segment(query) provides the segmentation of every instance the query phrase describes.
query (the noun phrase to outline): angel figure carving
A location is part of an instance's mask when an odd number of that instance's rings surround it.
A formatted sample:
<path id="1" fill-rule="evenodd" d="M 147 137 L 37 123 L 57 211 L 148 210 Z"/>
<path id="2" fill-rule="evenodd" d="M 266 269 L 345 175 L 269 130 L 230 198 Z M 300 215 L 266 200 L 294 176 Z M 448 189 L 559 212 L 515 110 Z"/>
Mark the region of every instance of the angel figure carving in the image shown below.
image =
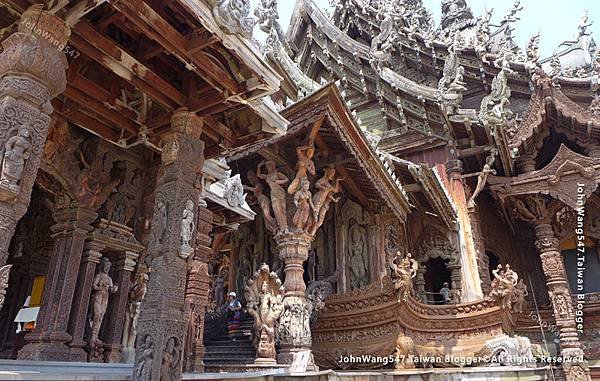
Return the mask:
<path id="1" fill-rule="evenodd" d="M 305 176 L 300 183 L 300 188 L 297 189 L 294 195 L 294 203 L 296 207 L 296 211 L 293 217 L 293 222 L 294 228 L 298 231 L 304 231 L 309 218 L 311 209 L 314 210 L 314 205 L 312 201 L 311 193 L 309 189 L 310 183 L 308 179 Z"/>
<path id="2" fill-rule="evenodd" d="M 254 318 L 253 341 L 256 348 L 257 356 L 256 363 L 275 363 L 275 327 L 276 323 L 283 311 L 283 298 L 285 290 L 275 272 L 271 272 L 268 265 L 262 264 L 259 270 L 254 275 L 253 279 L 248 280 L 245 289 L 245 295 L 247 303 L 247 311 Z"/>
<path id="3" fill-rule="evenodd" d="M 518 281 L 518 276 L 507 263 L 504 268 L 499 264 L 497 268 L 492 271 L 494 278 L 491 285 L 491 290 L 488 296 L 497 301 L 499 301 L 502 309 L 511 309 L 511 303 Z"/>
<path id="4" fill-rule="evenodd" d="M 335 198 L 333 194 L 340 192 L 341 188 L 340 182 L 345 178 L 341 177 L 335 178 L 336 169 L 332 167 L 327 167 L 324 171 L 324 175 L 316 181 L 315 186 L 317 190 L 312 199 L 313 209 L 312 224 L 310 234 L 315 234 L 317 230 L 323 223 L 331 202 L 338 202 L 340 198 Z"/>
<path id="5" fill-rule="evenodd" d="M 496 170 L 492 168 L 495 161 L 495 152 L 493 152 L 486 158 L 486 163 L 482 169 L 478 176 L 476 188 L 471 196 L 468 201 L 467 206 L 470 209 L 474 208 L 476 204 L 475 201 L 476 198 L 486 185 L 488 178 L 490 174 L 496 175 L 497 174 Z"/>
<path id="6" fill-rule="evenodd" d="M 247 176 L 248 180 L 253 186 L 244 185 L 244 189 L 248 190 L 252 192 L 260 209 L 261 209 L 267 230 L 271 233 L 275 233 L 277 229 L 277 224 L 271 212 L 271 203 L 268 196 L 264 192 L 263 185 L 258 178 L 254 171 L 251 170 L 247 172 Z"/>
<path id="7" fill-rule="evenodd" d="M 395 288 L 398 292 L 398 302 L 407 301 L 409 295 L 413 294 L 413 288 L 412 279 L 416 276 L 418 268 L 418 263 L 413 259 L 411 254 L 409 252 L 403 259 L 401 252 L 397 252 L 394 258 L 390 262 L 390 266 L 392 270 L 392 277 L 394 281 Z"/>
<path id="8" fill-rule="evenodd" d="M 295 177 L 288 187 L 286 191 L 290 194 L 294 194 L 301 187 L 303 179 L 307 179 L 307 175 L 310 174 L 314 176 L 316 174 L 315 165 L 312 159 L 313 155 L 314 157 L 315 150 L 314 146 L 311 141 L 308 145 L 301 146 L 296 148 L 297 158 L 297 169 Z"/>
<path id="9" fill-rule="evenodd" d="M 263 161 L 259 163 L 255 173 L 257 177 L 266 181 L 270 188 L 271 194 L 271 202 L 279 232 L 288 232 L 288 225 L 286 211 L 286 192 L 282 186 L 290 180 L 282 173 L 277 171 L 277 167 L 275 162 L 271 160 Z M 263 166 L 266 168 L 267 172 L 266 174 L 261 171 Z"/>

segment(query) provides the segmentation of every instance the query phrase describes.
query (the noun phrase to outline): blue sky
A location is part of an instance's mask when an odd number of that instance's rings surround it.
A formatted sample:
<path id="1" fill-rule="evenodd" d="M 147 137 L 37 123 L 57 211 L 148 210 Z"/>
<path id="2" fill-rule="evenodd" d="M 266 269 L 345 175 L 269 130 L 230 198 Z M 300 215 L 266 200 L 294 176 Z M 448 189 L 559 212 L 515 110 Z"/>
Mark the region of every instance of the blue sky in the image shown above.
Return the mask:
<path id="1" fill-rule="evenodd" d="M 542 57 L 550 56 L 557 46 L 563 41 L 573 39 L 577 33 L 577 28 L 582 11 L 587 9 L 590 20 L 595 22 L 590 28 L 597 43 L 600 43 L 600 0 L 520 0 L 524 9 L 517 15 L 521 18 L 515 25 L 515 38 L 520 47 L 524 48 L 530 36 L 541 30 L 540 50 Z M 483 14 L 486 9 L 494 8 L 492 23 L 499 22 L 512 6 L 514 0 L 467 0 L 475 16 Z M 279 0 L 279 7 L 280 21 L 285 30 L 289 22 L 293 8 L 294 0 Z M 440 0 L 423 0 L 424 5 L 433 13 L 434 19 L 438 25 L 441 13 Z M 312 0 L 322 7 L 329 7 L 329 0 Z M 251 0 L 252 6 L 256 6 L 259 0 Z M 259 32 L 254 32 L 258 39 L 262 39 Z"/>

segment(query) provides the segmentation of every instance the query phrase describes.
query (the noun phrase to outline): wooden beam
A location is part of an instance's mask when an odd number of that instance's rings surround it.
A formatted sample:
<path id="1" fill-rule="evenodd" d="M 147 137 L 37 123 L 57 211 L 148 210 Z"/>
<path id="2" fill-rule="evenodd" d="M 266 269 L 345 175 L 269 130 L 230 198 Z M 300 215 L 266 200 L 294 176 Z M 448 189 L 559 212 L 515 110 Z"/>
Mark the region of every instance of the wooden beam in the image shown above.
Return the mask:
<path id="1" fill-rule="evenodd" d="M 172 54 L 193 70 L 200 74 L 203 79 L 208 82 L 215 88 L 226 92 L 229 94 L 239 94 L 242 90 L 240 86 L 231 75 L 224 70 L 205 54 L 201 50 L 193 54 L 187 54 L 188 40 L 147 4 L 142 0 L 112 0 L 111 4 L 151 38 L 156 41 Z"/>
<path id="2" fill-rule="evenodd" d="M 187 48 L 188 50 L 188 54 L 194 54 L 220 41 L 219 38 L 211 34 L 207 35 L 208 34 L 198 35 L 193 37 L 189 40 Z"/>
<path id="3" fill-rule="evenodd" d="M 6 3 L 19 13 L 22 13 L 33 4 L 27 0 L 3 0 L 3 3 Z"/>
<path id="4" fill-rule="evenodd" d="M 67 12 L 64 18 L 67 24 L 71 27 L 75 26 L 82 18 L 90 12 L 98 7 L 108 0 L 81 0 L 71 7 Z"/>
<path id="5" fill-rule="evenodd" d="M 117 111 L 109 109 L 101 102 L 93 98 L 87 94 L 73 86 L 72 84 L 68 84 L 64 94 L 68 98 L 78 103 L 83 107 L 104 118 L 108 121 L 115 124 L 115 127 L 122 129 L 136 136 L 138 132 L 138 126 L 132 121 L 123 117 L 121 113 Z"/>
<path id="6" fill-rule="evenodd" d="M 77 125 L 84 129 L 89 131 L 107 140 L 116 142 L 120 135 L 118 132 L 98 121 L 98 119 L 90 117 L 79 110 L 70 108 L 57 98 L 56 98 L 51 101 L 56 113 L 60 115 L 72 123 Z"/>
<path id="7" fill-rule="evenodd" d="M 369 204 L 368 199 L 362 191 L 345 168 L 341 165 L 336 165 L 335 168 L 340 175 L 344 177 L 344 179 L 341 183 L 346 185 L 352 193 L 358 200 L 363 207 L 368 208 Z M 361 160 L 358 157 L 357 160 Z"/>
<path id="8" fill-rule="evenodd" d="M 170 83 L 162 78 L 119 47 L 111 40 L 95 31 L 93 27 L 87 22 L 80 22 L 74 29 L 74 35 L 70 38 L 74 46 L 95 61 L 113 72 L 120 77 L 147 94 L 169 111 L 186 104 L 187 100 L 185 96 L 171 85 Z"/>

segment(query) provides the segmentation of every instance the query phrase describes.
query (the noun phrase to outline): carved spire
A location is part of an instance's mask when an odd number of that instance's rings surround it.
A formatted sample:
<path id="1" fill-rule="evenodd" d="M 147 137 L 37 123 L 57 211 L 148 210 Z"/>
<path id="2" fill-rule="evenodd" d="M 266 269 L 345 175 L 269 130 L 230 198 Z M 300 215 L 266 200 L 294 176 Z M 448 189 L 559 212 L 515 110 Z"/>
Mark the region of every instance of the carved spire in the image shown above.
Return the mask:
<path id="1" fill-rule="evenodd" d="M 441 28 L 447 31 L 457 29 L 467 21 L 473 19 L 473 15 L 469 6 L 467 5 L 466 0 L 442 0 L 441 7 L 442 7 Z"/>

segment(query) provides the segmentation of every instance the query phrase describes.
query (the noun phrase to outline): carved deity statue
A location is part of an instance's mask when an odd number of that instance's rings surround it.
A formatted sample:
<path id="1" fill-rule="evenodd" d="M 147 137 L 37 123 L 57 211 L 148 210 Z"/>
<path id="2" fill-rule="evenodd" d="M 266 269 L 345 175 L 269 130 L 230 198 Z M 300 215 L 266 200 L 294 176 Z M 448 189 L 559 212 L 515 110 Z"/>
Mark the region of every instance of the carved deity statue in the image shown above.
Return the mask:
<path id="1" fill-rule="evenodd" d="M 248 181 L 253 185 L 252 187 L 245 185 L 244 186 L 245 189 L 253 192 L 256 201 L 262 212 L 266 227 L 268 231 L 272 234 L 276 232 L 277 228 L 277 224 L 271 212 L 271 204 L 268 196 L 264 194 L 263 186 L 259 179 L 254 171 L 250 170 L 247 174 Z"/>
<path id="2" fill-rule="evenodd" d="M 496 170 L 492 168 L 493 164 L 494 164 L 496 152 L 492 152 L 486 159 L 486 163 L 481 171 L 478 176 L 476 188 L 471 196 L 468 201 L 467 207 L 471 209 L 475 207 L 475 199 L 484 188 L 488 178 L 490 174 L 496 175 Z"/>
<path id="3" fill-rule="evenodd" d="M 180 227 L 181 230 L 180 233 L 181 244 L 179 252 L 180 257 L 186 259 L 193 253 L 193 249 L 190 245 L 195 229 L 195 223 L 194 204 L 192 200 L 187 200 L 186 205 L 183 211 L 182 216 Z"/>
<path id="4" fill-rule="evenodd" d="M 80 202 L 89 207 L 95 209 L 102 205 L 106 199 L 119 183 L 120 179 L 111 179 L 111 169 L 114 161 L 107 152 L 95 160 L 90 165 L 85 159 L 82 152 L 80 158 L 84 168 L 80 173 L 77 180 L 78 187 L 77 196 Z"/>
<path id="5" fill-rule="evenodd" d="M 146 335 L 143 341 L 139 339 L 139 350 L 141 353 L 142 361 L 140 362 L 136 371 L 136 379 L 142 380 L 148 378 L 151 371 L 151 364 L 153 360 L 154 354 L 154 343 L 153 339 L 151 335 Z"/>
<path id="6" fill-rule="evenodd" d="M 262 264 L 259 270 L 255 274 L 253 279 L 248 280 L 245 289 L 245 294 L 247 305 L 247 311 L 254 319 L 254 325 L 253 338 L 257 353 L 257 362 L 275 362 L 275 327 L 276 323 L 283 311 L 283 298 L 285 290 L 276 274 L 270 271 L 268 265 Z"/>
<path id="7" fill-rule="evenodd" d="M 334 194 L 341 191 L 340 183 L 343 179 L 343 177 L 335 178 L 335 168 L 331 167 L 327 167 L 324 171 L 324 175 L 316 181 L 315 186 L 317 190 L 312 199 L 313 207 L 313 219 L 310 232 L 313 236 L 324 221 L 331 202 L 338 202 L 340 198 L 335 198 Z"/>
<path id="8" fill-rule="evenodd" d="M 488 297 L 500 302 L 501 307 L 504 309 L 511 309 L 511 303 L 518 280 L 518 275 L 512 270 L 508 264 L 504 268 L 499 264 L 497 268 L 492 271 L 494 278 L 491 285 L 491 290 Z"/>
<path id="9" fill-rule="evenodd" d="M 351 288 L 354 289 L 367 285 L 369 283 L 367 254 L 366 239 L 364 229 L 359 226 L 354 220 L 348 231 L 349 250 L 348 265 L 350 272 L 350 280 Z"/>
<path id="10" fill-rule="evenodd" d="M 172 336 L 167 339 L 163 353 L 162 361 L 162 365 L 160 371 L 160 381 L 177 381 L 177 376 L 176 378 L 178 364 L 181 358 L 181 347 L 178 338 Z"/>
<path id="11" fill-rule="evenodd" d="M 162 201 L 158 201 L 156 209 L 156 213 L 153 222 L 154 225 L 152 241 L 156 244 L 161 244 L 166 230 L 167 218 L 167 204 Z"/>
<path id="12" fill-rule="evenodd" d="M 406 301 L 409 295 L 413 294 L 413 288 L 412 279 L 416 277 L 418 267 L 418 263 L 413 259 L 411 254 L 409 252 L 403 259 L 401 252 L 398 252 L 394 258 L 390 262 L 390 266 L 392 270 L 392 276 L 394 279 L 395 288 L 398 292 L 398 301 Z M 399 263 L 395 263 L 399 261 Z"/>
<path id="13" fill-rule="evenodd" d="M 98 273 L 94 278 L 92 286 L 91 302 L 93 315 L 90 340 L 90 344 L 93 345 L 98 341 L 98 336 L 108 305 L 109 294 L 118 292 L 118 286 L 114 285 L 109 273 L 111 266 L 110 262 L 107 257 L 102 257 L 100 264 L 100 268 Z"/>
<path id="14" fill-rule="evenodd" d="M 220 275 L 217 275 L 214 281 L 214 287 L 213 294 L 215 305 L 216 311 L 220 311 L 224 301 L 224 277 Z"/>
<path id="15" fill-rule="evenodd" d="M 397 338 L 395 344 L 395 352 L 394 354 L 398 361 L 395 364 L 395 368 L 399 370 L 404 369 L 411 369 L 415 368 L 414 360 L 413 359 L 415 355 L 415 348 L 413 339 L 400 333 Z"/>
<path id="16" fill-rule="evenodd" d="M 296 207 L 296 211 L 293 217 L 293 224 L 294 228 L 298 231 L 304 231 L 309 219 L 311 210 L 314 210 L 314 206 L 311 198 L 310 185 L 309 179 L 305 177 L 300 180 L 300 187 L 295 191 L 294 198 L 294 203 Z"/>
<path id="17" fill-rule="evenodd" d="M 256 172 L 257 177 L 266 181 L 270 188 L 271 194 L 271 202 L 278 228 L 278 231 L 283 232 L 288 232 L 288 227 L 286 211 L 286 192 L 282 186 L 290 180 L 282 173 L 277 171 L 276 162 L 269 160 L 259 163 Z M 264 165 L 267 171 L 267 174 L 262 173 L 261 169 Z"/>
<path id="18" fill-rule="evenodd" d="M 246 37 L 251 36 L 253 28 L 256 22 L 255 18 L 249 17 L 250 7 L 250 0 L 219 0 L 215 2 L 213 9 L 213 14 L 217 23 L 229 33 L 238 33 Z"/>
<path id="19" fill-rule="evenodd" d="M 5 145 L 2 166 L 1 180 L 7 182 L 16 187 L 21 178 L 25 163 L 30 154 L 31 144 L 31 133 L 28 127 L 24 127 L 19 129 L 16 135 L 8 139 Z"/>
<path id="20" fill-rule="evenodd" d="M 315 152 L 314 146 L 311 141 L 309 145 L 301 146 L 296 148 L 297 158 L 297 169 L 295 177 L 288 187 L 286 191 L 290 194 L 295 194 L 297 190 L 301 187 L 303 179 L 307 179 L 308 174 L 315 175 L 316 173 L 315 166 L 312 158 Z"/>
<path id="21" fill-rule="evenodd" d="M 141 303 L 144 298 L 147 291 L 147 287 L 148 275 L 144 273 L 138 273 L 136 277 L 136 282 L 129 291 L 128 298 L 128 305 L 126 313 L 126 317 L 124 325 L 122 343 L 124 347 L 132 349 L 134 347 L 137 330 L 137 321 L 140 311 L 140 307 Z"/>

